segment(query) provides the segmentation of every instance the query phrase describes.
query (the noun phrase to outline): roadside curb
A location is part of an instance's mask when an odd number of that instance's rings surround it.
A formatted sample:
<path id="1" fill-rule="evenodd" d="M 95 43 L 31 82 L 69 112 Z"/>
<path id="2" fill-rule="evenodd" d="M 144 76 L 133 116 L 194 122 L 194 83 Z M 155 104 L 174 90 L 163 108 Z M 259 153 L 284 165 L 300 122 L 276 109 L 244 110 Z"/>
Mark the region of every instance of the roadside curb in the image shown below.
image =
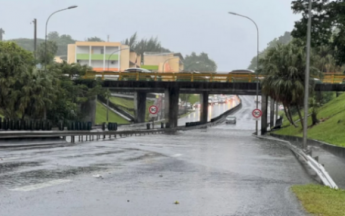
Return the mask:
<path id="1" fill-rule="evenodd" d="M 288 141 L 273 137 L 271 137 L 252 135 L 257 138 L 262 139 L 273 141 L 278 141 L 276 142 L 284 143 L 283 145 L 287 147 L 293 152 L 296 157 L 302 164 L 307 166 L 307 170 L 312 177 L 314 177 L 315 176 L 311 173 L 314 172 L 319 179 L 315 179 L 321 181 L 324 185 L 334 189 L 338 189 L 338 187 L 325 169 L 325 168 L 309 155 L 308 155 L 303 151 L 297 147 L 293 145 Z"/>

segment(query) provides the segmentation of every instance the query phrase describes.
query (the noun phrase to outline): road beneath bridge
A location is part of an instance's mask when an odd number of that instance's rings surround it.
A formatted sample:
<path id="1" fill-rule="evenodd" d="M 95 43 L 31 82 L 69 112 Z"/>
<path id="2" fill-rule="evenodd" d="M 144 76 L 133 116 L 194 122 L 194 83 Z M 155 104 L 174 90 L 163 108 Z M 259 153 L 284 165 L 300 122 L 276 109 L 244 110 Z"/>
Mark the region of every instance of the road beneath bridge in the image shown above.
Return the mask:
<path id="1" fill-rule="evenodd" d="M 67 147 L 44 148 L 42 149 L 0 150 L 0 215 L 32 216 L 47 215 L 55 216 L 68 215 L 80 216 L 93 215 L 111 216 L 116 215 L 196 215 L 200 216 L 221 215 L 306 215 L 290 189 L 290 185 L 312 183 L 313 181 L 288 149 L 270 141 L 259 140 L 252 136 L 254 123 L 250 115 L 254 105 L 253 97 L 243 97 L 243 109 L 236 113 L 237 125 L 227 125 L 223 124 L 207 129 L 179 132 L 175 135 L 162 135 L 131 137 L 110 141 L 82 143 Z M 180 204 L 174 204 L 177 200 Z"/>

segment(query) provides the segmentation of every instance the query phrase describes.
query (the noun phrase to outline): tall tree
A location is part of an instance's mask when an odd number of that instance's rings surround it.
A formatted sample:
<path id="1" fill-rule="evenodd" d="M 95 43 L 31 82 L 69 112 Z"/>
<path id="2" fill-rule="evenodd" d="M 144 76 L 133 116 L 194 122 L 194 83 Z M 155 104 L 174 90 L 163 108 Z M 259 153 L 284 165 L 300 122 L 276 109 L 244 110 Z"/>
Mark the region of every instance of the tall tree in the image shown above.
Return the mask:
<path id="1" fill-rule="evenodd" d="M 194 52 L 192 52 L 191 55 L 187 55 L 184 60 L 184 70 L 186 71 L 190 71 L 209 72 L 214 72 L 217 70 L 217 66 L 215 62 L 207 56 L 209 55 L 203 52 L 198 55 Z"/>
<path id="2" fill-rule="evenodd" d="M 161 44 L 156 36 L 156 38 L 152 37 L 149 39 L 144 39 L 138 40 L 137 33 L 135 33 L 128 39 L 127 39 L 123 42 L 124 44 L 129 46 L 130 47 L 130 51 L 134 51 L 135 52 L 140 56 L 141 56 L 141 60 L 144 61 L 144 52 L 170 52 L 170 50 L 163 47 L 162 48 Z"/>
<path id="3" fill-rule="evenodd" d="M 0 41 L 4 40 L 3 39 L 3 35 L 5 32 L 1 27 L 0 30 Z"/>
<path id="4" fill-rule="evenodd" d="M 333 55 L 337 64 L 341 66 L 345 63 L 345 40 L 343 35 L 345 34 L 345 0 L 313 0 L 312 5 L 312 12 L 311 41 L 311 45 L 314 47 L 321 46 L 325 45 L 330 47 L 333 51 Z M 308 11 L 308 1 L 304 0 L 297 0 L 293 1 L 291 7 L 294 13 L 302 14 L 301 20 L 295 22 L 294 31 L 293 29 L 292 34 L 295 38 L 299 38 L 305 40 L 307 31 L 307 24 L 309 16 Z"/>
<path id="5" fill-rule="evenodd" d="M 267 48 L 266 48 L 261 52 L 260 53 L 259 57 L 260 59 L 264 58 L 267 53 L 267 50 L 276 46 L 278 43 L 283 44 L 287 44 L 292 41 L 292 37 L 290 33 L 291 32 L 285 32 L 284 35 L 281 36 L 277 38 L 275 38 L 267 44 Z M 257 62 L 257 56 L 256 56 L 254 57 L 253 57 L 249 66 L 248 69 L 253 70 L 257 69 L 256 68 Z"/>
<path id="6" fill-rule="evenodd" d="M 22 93 L 22 88 L 28 80 L 33 69 L 34 65 L 34 61 L 33 54 L 21 48 L 13 42 L 0 42 L 0 108 L 3 112 L 6 117 L 14 118 L 18 118 L 18 110 L 23 110 L 22 108 L 24 107 L 21 101 Z"/>
<path id="7" fill-rule="evenodd" d="M 47 41 L 47 49 L 45 46 L 46 43 L 45 42 L 40 44 L 37 49 L 37 57 L 38 61 L 42 64 L 51 64 L 54 60 L 54 58 L 57 52 L 58 46 L 57 48 L 56 42 L 52 41 Z"/>
<path id="8" fill-rule="evenodd" d="M 303 128 L 303 120 L 300 111 L 301 107 L 303 107 L 304 91 L 305 69 L 305 64 L 306 56 L 304 48 L 304 43 L 300 40 L 295 40 L 286 45 L 280 44 L 276 45 L 276 47 L 268 49 L 266 56 L 260 60 L 261 68 L 263 72 L 266 76 L 262 83 L 262 91 L 275 100 L 281 102 L 284 106 L 285 115 L 291 124 L 295 125 L 291 113 L 291 107 L 295 106 L 300 118 L 300 121 Z M 320 76 L 319 71 L 315 68 L 311 66 L 311 77 Z M 309 91 L 313 91 L 313 81 L 309 87 Z"/>
<path id="9" fill-rule="evenodd" d="M 88 40 L 87 41 L 99 42 L 103 42 L 105 41 L 98 37 L 91 37 L 86 39 Z"/>

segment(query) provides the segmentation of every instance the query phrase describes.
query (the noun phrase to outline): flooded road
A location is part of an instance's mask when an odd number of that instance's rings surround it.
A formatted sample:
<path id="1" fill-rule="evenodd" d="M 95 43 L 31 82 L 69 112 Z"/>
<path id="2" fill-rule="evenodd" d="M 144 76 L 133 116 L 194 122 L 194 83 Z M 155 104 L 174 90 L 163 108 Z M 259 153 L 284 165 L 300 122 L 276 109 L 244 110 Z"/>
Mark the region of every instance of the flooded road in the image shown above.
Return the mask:
<path id="1" fill-rule="evenodd" d="M 196 215 L 200 216 L 220 215 L 306 215 L 290 190 L 290 186 L 296 184 L 304 184 L 313 182 L 289 150 L 271 141 L 259 140 L 252 136 L 254 122 L 250 116 L 253 104 L 251 98 L 243 100 L 243 109 L 237 112 L 237 125 L 222 124 L 208 129 L 180 132 L 175 135 L 162 134 L 158 135 L 131 137 L 109 141 L 82 143 L 67 147 L 20 150 L 1 150 L 0 155 L 0 215 L 32 216 L 45 215 L 75 215 L 79 216 L 96 215 L 108 216 L 113 215 Z"/>

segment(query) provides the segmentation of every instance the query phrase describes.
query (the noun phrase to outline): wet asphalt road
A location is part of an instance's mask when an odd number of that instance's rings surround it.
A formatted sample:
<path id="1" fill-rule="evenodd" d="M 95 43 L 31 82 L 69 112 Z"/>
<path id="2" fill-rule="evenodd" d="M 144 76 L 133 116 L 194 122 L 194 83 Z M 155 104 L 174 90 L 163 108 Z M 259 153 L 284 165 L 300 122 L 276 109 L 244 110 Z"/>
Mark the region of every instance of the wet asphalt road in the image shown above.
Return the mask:
<path id="1" fill-rule="evenodd" d="M 219 125 L 208 129 L 180 132 L 174 135 L 156 135 L 131 137 L 109 141 L 84 143 L 69 147 L 17 150 L 0 150 L 0 216 L 75 215 L 79 216 L 94 215 L 142 215 L 146 216 L 161 215 L 199 215 L 203 216 L 216 215 L 306 215 L 290 190 L 290 186 L 296 184 L 304 184 L 313 182 L 289 150 L 271 141 L 259 140 L 252 136 L 254 125 L 250 113 L 254 104 L 249 96 L 243 99 L 243 109 L 236 113 L 238 125 Z M 180 204 L 173 204 L 176 200 Z"/>

